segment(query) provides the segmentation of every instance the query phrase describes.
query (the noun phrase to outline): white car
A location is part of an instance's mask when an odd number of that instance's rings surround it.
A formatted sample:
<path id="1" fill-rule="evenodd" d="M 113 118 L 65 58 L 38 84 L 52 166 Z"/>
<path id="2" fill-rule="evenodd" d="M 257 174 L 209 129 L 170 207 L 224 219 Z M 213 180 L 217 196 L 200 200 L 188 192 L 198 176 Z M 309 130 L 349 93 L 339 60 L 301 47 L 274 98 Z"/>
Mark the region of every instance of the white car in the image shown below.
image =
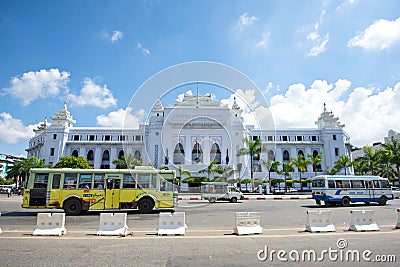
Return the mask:
<path id="1" fill-rule="evenodd" d="M 398 187 L 392 187 L 391 190 L 392 188 L 393 197 L 396 198 L 400 198 L 400 188 Z"/>

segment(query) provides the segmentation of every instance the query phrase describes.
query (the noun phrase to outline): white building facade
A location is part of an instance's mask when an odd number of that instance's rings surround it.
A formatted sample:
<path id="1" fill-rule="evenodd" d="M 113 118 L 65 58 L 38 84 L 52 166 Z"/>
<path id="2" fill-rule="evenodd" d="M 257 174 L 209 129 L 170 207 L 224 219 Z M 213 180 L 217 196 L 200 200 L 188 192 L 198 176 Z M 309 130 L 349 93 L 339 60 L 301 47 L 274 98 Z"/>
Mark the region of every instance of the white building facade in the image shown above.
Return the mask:
<path id="1" fill-rule="evenodd" d="M 138 159 L 142 159 L 145 165 L 152 164 L 157 168 L 167 166 L 171 169 L 181 168 L 191 171 L 194 177 L 198 171 L 207 167 L 213 160 L 224 167 L 236 169 L 239 163 L 246 167 L 242 168 L 241 178 L 249 178 L 248 157 L 244 156 L 236 157 L 237 152 L 245 145 L 243 141 L 245 137 L 250 139 L 261 138 L 264 149 L 259 159 L 254 162 L 255 178 L 263 181 L 268 174 L 266 169 L 261 163 L 261 159 L 265 160 L 288 161 L 299 154 L 308 155 L 323 154 L 323 161 L 319 169 L 331 169 L 341 153 L 350 157 L 350 139 L 343 129 L 344 127 L 334 115 L 325 108 L 316 122 L 317 128 L 313 129 L 286 129 L 268 130 L 250 129 L 244 125 L 241 117 L 242 111 L 235 101 L 231 107 L 225 105 L 209 96 L 192 95 L 185 95 L 182 101 L 175 101 L 173 106 L 163 107 L 159 98 L 153 108 L 148 122 L 135 129 L 96 127 L 74 127 L 75 122 L 67 108 L 66 104 L 55 116 L 51 116 L 52 124 L 45 122 L 34 130 L 35 136 L 29 140 L 29 146 L 26 150 L 29 157 L 35 156 L 41 159 L 45 159 L 48 164 L 55 165 L 61 156 L 81 156 L 89 160 L 90 164 L 96 168 L 116 168 L 112 161 L 125 155 L 131 154 Z M 315 175 L 312 166 L 308 166 L 307 171 L 301 177 L 311 177 Z M 298 176 L 297 169 L 292 177 Z"/>

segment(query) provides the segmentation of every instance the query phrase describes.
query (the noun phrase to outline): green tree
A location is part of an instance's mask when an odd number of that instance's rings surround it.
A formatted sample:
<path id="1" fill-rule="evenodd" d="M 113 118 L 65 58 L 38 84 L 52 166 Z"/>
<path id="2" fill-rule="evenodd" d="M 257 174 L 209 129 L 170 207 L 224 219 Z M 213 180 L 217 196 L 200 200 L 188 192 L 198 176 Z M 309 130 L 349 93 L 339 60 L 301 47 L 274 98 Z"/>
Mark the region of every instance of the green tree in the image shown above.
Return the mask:
<path id="1" fill-rule="evenodd" d="M 220 181 L 227 182 L 229 177 L 234 173 L 234 170 L 232 166 L 227 166 L 217 165 L 214 169 L 216 173 L 220 174 L 221 176 L 218 178 Z"/>
<path id="2" fill-rule="evenodd" d="M 377 150 L 375 154 L 375 159 L 377 163 L 377 174 L 379 174 L 379 175 L 387 178 L 390 179 L 395 177 L 395 171 L 391 163 L 392 153 L 391 151 L 383 148 L 378 150 Z"/>
<path id="3" fill-rule="evenodd" d="M 270 191 L 270 193 L 272 188 L 271 179 L 271 172 L 278 172 L 278 168 L 281 164 L 281 162 L 273 160 L 268 159 L 268 161 L 262 160 L 262 164 L 268 171 L 268 183 Z"/>
<path id="4" fill-rule="evenodd" d="M 315 156 L 309 153 L 307 153 L 307 158 L 310 162 L 310 163 L 313 167 L 314 175 L 317 176 L 318 167 L 319 167 L 323 160 L 323 154 L 321 153 L 316 154 Z"/>
<path id="5" fill-rule="evenodd" d="M 250 139 L 246 138 L 244 140 L 245 144 L 247 147 L 242 148 L 238 151 L 237 156 L 249 155 L 250 161 L 250 170 L 251 182 L 252 190 L 254 190 L 254 170 L 253 161 L 254 157 L 259 159 L 261 155 L 261 152 L 265 150 L 262 146 L 262 142 L 260 138 L 257 137 L 257 138 L 252 141 Z"/>
<path id="6" fill-rule="evenodd" d="M 383 144 L 383 148 L 389 151 L 390 151 L 391 155 L 389 162 L 395 167 L 396 171 L 397 177 L 400 183 L 400 143 L 398 140 L 394 139 L 392 139 L 391 142 L 387 142 Z"/>
<path id="7" fill-rule="evenodd" d="M 88 160 L 83 157 L 67 156 L 63 156 L 65 157 L 60 157 L 60 159 L 54 167 L 57 168 L 67 168 L 86 169 L 92 169 L 94 168 L 90 165 Z"/>
<path id="8" fill-rule="evenodd" d="M 20 161 L 14 164 L 14 165 L 10 170 L 6 178 L 21 177 L 24 182 L 24 186 L 26 186 L 27 181 L 29 177 L 29 172 L 31 168 L 43 168 L 47 167 L 44 159 L 42 160 L 38 159 L 38 158 L 34 156 L 26 159 L 23 159 Z"/>
<path id="9" fill-rule="evenodd" d="M 301 154 L 297 154 L 299 155 L 296 157 L 291 157 L 289 165 L 293 167 L 297 167 L 298 171 L 299 171 L 300 179 L 301 190 L 303 190 L 303 186 L 302 175 L 303 174 L 306 172 L 308 163 L 309 164 L 311 164 L 311 161 L 304 158 L 305 157 Z"/>
<path id="10" fill-rule="evenodd" d="M 116 164 L 116 168 L 121 169 L 134 169 L 136 165 L 137 166 L 142 166 L 143 164 L 143 163 L 142 159 L 138 159 L 131 154 L 127 154 L 129 155 L 124 155 L 120 158 L 114 159 L 112 162 L 115 166 Z"/>
<path id="11" fill-rule="evenodd" d="M 210 180 L 210 176 L 214 175 L 214 174 L 216 171 L 216 166 L 217 168 L 216 164 L 217 164 L 215 159 L 207 165 L 207 167 L 199 171 L 199 173 L 207 173 L 207 177 L 209 181 Z"/>
<path id="12" fill-rule="evenodd" d="M 290 178 L 291 176 L 291 174 L 294 170 L 290 163 L 288 162 L 284 162 L 282 166 L 282 169 L 278 171 L 278 173 L 284 176 L 285 189 L 285 193 L 287 190 L 287 178 Z"/>
<path id="13" fill-rule="evenodd" d="M 351 163 L 350 157 L 346 156 L 342 154 L 340 154 L 339 157 L 339 159 L 335 161 L 334 168 L 337 170 L 344 169 L 345 175 L 347 175 L 347 168 L 351 166 L 352 162 Z"/>

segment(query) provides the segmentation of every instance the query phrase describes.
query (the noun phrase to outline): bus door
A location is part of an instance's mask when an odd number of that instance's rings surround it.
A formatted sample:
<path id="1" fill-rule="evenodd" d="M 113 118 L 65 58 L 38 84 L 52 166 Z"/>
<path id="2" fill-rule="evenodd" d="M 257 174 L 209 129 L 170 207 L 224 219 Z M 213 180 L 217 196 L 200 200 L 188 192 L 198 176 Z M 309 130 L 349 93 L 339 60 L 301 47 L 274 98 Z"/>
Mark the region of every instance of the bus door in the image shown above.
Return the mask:
<path id="1" fill-rule="evenodd" d="M 48 200 L 47 196 L 47 192 L 49 173 L 35 173 L 35 175 L 32 187 L 30 190 L 30 193 L 29 206 L 46 206 L 46 200 Z"/>
<path id="2" fill-rule="evenodd" d="M 106 175 L 106 185 L 105 200 L 105 209 L 115 209 L 119 208 L 120 196 L 120 187 L 122 180 L 119 176 L 111 175 Z"/>
<path id="3" fill-rule="evenodd" d="M 375 197 L 374 187 L 373 186 L 373 181 L 366 181 L 366 183 L 367 193 L 371 201 L 373 201 Z"/>
<path id="4" fill-rule="evenodd" d="M 61 178 L 61 174 L 56 173 L 52 175 L 51 184 L 50 197 L 49 202 L 49 206 L 56 206 L 60 205 L 60 187 Z"/>

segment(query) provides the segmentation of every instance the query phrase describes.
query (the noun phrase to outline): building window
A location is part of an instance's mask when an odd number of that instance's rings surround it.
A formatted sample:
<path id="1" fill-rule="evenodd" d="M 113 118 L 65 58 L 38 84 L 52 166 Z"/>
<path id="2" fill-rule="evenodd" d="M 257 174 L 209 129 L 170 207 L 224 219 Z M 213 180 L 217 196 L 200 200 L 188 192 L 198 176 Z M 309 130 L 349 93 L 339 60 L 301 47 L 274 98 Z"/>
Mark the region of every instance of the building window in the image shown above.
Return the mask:
<path id="1" fill-rule="evenodd" d="M 74 135 L 73 138 L 74 141 L 79 141 L 80 140 L 79 135 Z"/>
<path id="2" fill-rule="evenodd" d="M 194 146 L 193 145 L 192 154 L 192 163 L 198 163 L 202 162 L 202 156 L 203 154 L 202 149 L 200 144 L 196 142 Z"/>
<path id="3" fill-rule="evenodd" d="M 335 156 L 339 156 L 339 148 L 335 148 Z"/>
<path id="4" fill-rule="evenodd" d="M 77 157 L 78 157 L 78 151 L 77 150 L 73 150 L 72 155 L 70 156 Z"/>
<path id="5" fill-rule="evenodd" d="M 185 154 L 183 146 L 181 143 L 177 143 L 175 147 L 173 157 L 173 163 L 176 164 L 184 164 L 185 162 L 185 157 L 184 159 Z"/>
<path id="6" fill-rule="evenodd" d="M 311 136 L 311 140 L 313 141 L 317 141 L 317 136 Z"/>
<path id="7" fill-rule="evenodd" d="M 159 132 L 155 132 L 155 135 L 158 136 L 159 136 Z"/>
<path id="8" fill-rule="evenodd" d="M 57 134 L 53 134 L 53 138 L 54 140 L 57 139 Z"/>
<path id="9" fill-rule="evenodd" d="M 303 140 L 302 136 L 297 136 L 297 141 L 303 141 Z"/>
<path id="10" fill-rule="evenodd" d="M 103 155 L 102 160 L 105 161 L 109 161 L 110 157 L 109 151 L 107 150 L 106 149 L 103 153 Z"/>
<path id="11" fill-rule="evenodd" d="M 54 156 L 55 152 L 55 148 L 50 148 L 50 156 Z"/>
<path id="12" fill-rule="evenodd" d="M 273 141 L 273 136 L 267 136 L 267 141 Z"/>
<path id="13" fill-rule="evenodd" d="M 282 136 L 282 141 L 288 141 L 288 136 Z"/>
<path id="14" fill-rule="evenodd" d="M 283 161 L 287 161 L 285 162 L 289 161 L 290 157 L 290 155 L 288 151 L 289 150 L 284 150 L 283 155 Z"/>
<path id="15" fill-rule="evenodd" d="M 333 135 L 333 140 L 337 140 L 337 139 L 336 135 Z"/>
<path id="16" fill-rule="evenodd" d="M 141 152 L 139 150 L 135 150 L 134 154 L 134 158 L 136 158 L 139 162 L 141 159 Z"/>
<path id="17" fill-rule="evenodd" d="M 136 135 L 135 137 L 135 141 L 141 141 L 141 136 L 140 135 Z"/>
<path id="18" fill-rule="evenodd" d="M 119 135 L 118 139 L 119 137 L 119 141 L 125 141 L 126 137 L 125 135 Z"/>
<path id="19" fill-rule="evenodd" d="M 214 159 L 216 162 L 216 164 L 221 164 L 221 151 L 219 145 L 216 143 L 214 143 L 211 148 L 210 155 L 210 161 L 212 162 Z"/>
<path id="20" fill-rule="evenodd" d="M 104 137 L 104 141 L 111 141 L 111 135 L 105 135 Z"/>
<path id="21" fill-rule="evenodd" d="M 94 141 L 95 139 L 95 135 L 89 135 L 89 141 Z"/>
<path id="22" fill-rule="evenodd" d="M 91 161 L 94 160 L 94 154 L 93 150 L 89 150 L 87 154 L 87 160 Z"/>

